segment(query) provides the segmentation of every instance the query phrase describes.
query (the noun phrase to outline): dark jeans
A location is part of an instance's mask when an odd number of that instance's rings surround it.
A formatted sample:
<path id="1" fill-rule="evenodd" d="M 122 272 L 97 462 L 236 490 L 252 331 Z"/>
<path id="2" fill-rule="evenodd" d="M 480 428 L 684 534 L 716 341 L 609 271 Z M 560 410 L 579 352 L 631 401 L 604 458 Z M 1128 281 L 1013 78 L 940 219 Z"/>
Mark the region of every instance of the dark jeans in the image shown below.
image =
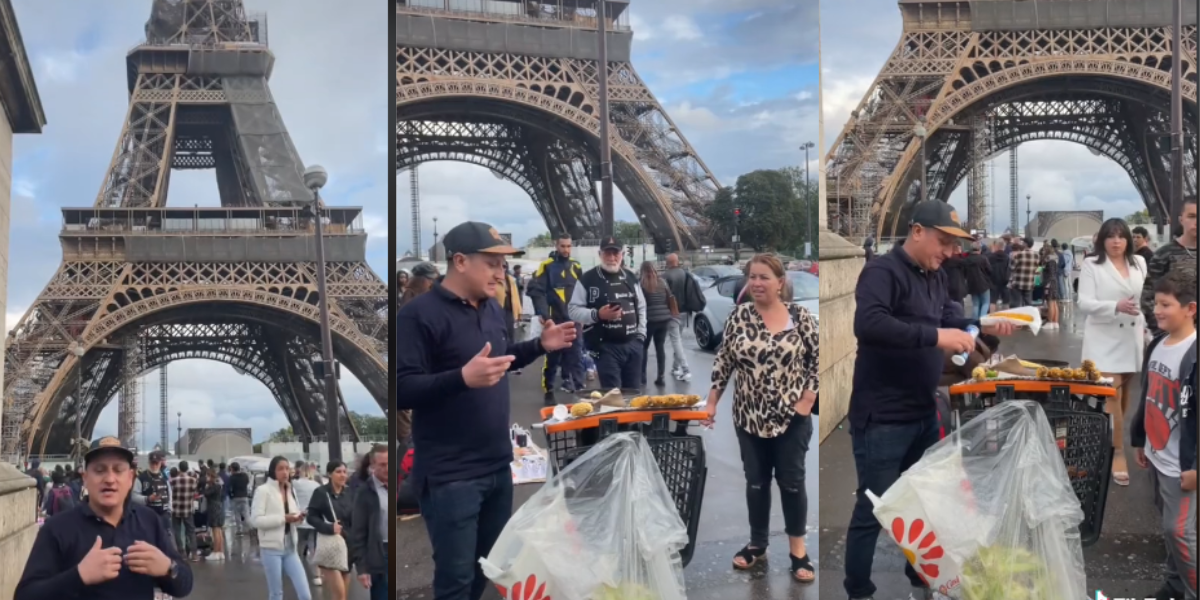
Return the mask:
<path id="1" fill-rule="evenodd" d="M 389 577 L 387 573 L 371 574 L 371 586 L 369 596 L 370 600 L 387 600 L 389 597 Z"/>
<path id="2" fill-rule="evenodd" d="M 512 513 L 513 491 L 511 471 L 507 465 L 503 470 L 480 478 L 428 485 L 422 490 L 420 506 L 431 542 L 435 567 L 433 587 L 434 600 L 479 600 L 489 584 L 478 563 L 478 559 L 488 555 Z"/>
<path id="3" fill-rule="evenodd" d="M 182 517 L 173 516 L 173 528 L 177 530 L 182 527 L 182 538 L 176 538 L 176 546 L 180 554 L 185 558 L 189 556 L 197 550 L 197 546 L 195 526 L 192 514 L 188 514 Z"/>
<path id="4" fill-rule="evenodd" d="M 622 343 L 603 342 L 599 344 L 598 357 L 596 361 L 598 376 L 602 390 L 607 390 L 616 388 L 629 389 L 637 389 L 641 387 L 645 371 L 642 359 L 643 351 L 643 343 L 634 338 Z"/>
<path id="5" fill-rule="evenodd" d="M 1011 305 L 1014 308 L 1033 305 L 1033 290 L 1021 290 L 1014 288 L 1010 288 L 1011 298 L 1012 298 Z"/>
<path id="6" fill-rule="evenodd" d="M 576 338 L 570 347 L 548 353 L 544 361 L 542 382 L 543 392 L 553 392 L 556 373 L 561 370 L 564 387 L 571 389 L 582 389 L 585 385 L 585 376 L 582 355 L 583 349 L 582 332 L 580 326 L 576 324 Z"/>
<path id="7" fill-rule="evenodd" d="M 902 473 L 918 462 L 926 450 L 939 440 L 939 424 L 936 414 L 922 421 L 907 423 L 872 423 L 852 431 L 853 449 L 858 477 L 857 499 L 847 537 L 845 590 L 851 599 L 871 597 L 877 589 L 871 580 L 873 560 L 881 525 L 873 513 L 873 505 L 866 495 L 867 490 L 880 497 L 898 480 Z M 914 587 L 928 587 L 910 565 L 906 565 L 905 573 Z"/>
<path id="8" fill-rule="evenodd" d="M 178 536 L 174 529 L 172 522 L 171 514 L 166 512 L 157 513 L 160 520 L 169 537 L 170 543 L 174 544 L 178 546 L 177 540 Z"/>
<path id="9" fill-rule="evenodd" d="M 647 336 L 642 348 L 642 385 L 645 386 L 647 379 L 646 370 L 647 372 L 649 348 L 652 342 L 655 347 L 657 362 L 657 379 L 663 379 L 666 364 L 665 343 L 670 321 L 648 322 L 647 329 Z"/>
<path id="10" fill-rule="evenodd" d="M 746 496 L 751 532 L 750 547 L 766 548 L 768 544 L 772 497 L 771 480 L 773 476 L 779 487 L 786 532 L 789 537 L 802 537 L 806 534 L 807 502 L 805 483 L 806 472 L 805 461 L 813 431 L 812 417 L 794 415 L 786 432 L 774 438 L 763 438 L 736 428 L 746 480 Z"/>

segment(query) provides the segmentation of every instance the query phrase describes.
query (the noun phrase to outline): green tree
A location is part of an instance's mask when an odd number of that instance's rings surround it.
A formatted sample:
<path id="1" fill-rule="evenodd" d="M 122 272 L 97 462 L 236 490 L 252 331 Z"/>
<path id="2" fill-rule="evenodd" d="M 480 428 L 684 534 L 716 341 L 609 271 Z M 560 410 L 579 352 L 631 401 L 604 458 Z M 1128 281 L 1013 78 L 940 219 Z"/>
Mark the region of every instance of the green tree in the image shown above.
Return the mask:
<path id="1" fill-rule="evenodd" d="M 553 246 L 554 242 L 552 235 L 548 232 L 544 232 L 526 241 L 526 247 L 548 247 Z"/>
<path id="2" fill-rule="evenodd" d="M 794 246 L 787 248 L 794 256 L 803 257 L 804 243 L 811 242 L 812 258 L 816 257 L 818 253 L 818 238 L 819 192 L 817 179 L 813 178 L 811 172 L 807 174 L 809 178 L 806 182 L 805 168 L 798 166 L 793 166 L 782 169 L 792 182 L 795 190 L 800 210 L 799 235 Z"/>
<path id="3" fill-rule="evenodd" d="M 1128 225 L 1147 225 L 1152 224 L 1152 219 L 1147 209 L 1144 209 L 1126 216 L 1124 219 Z"/>
<path id="4" fill-rule="evenodd" d="M 804 223 L 803 205 L 798 197 L 791 177 L 784 170 L 757 170 L 739 177 L 734 188 L 727 188 L 719 191 L 705 214 L 713 224 L 720 242 L 731 242 L 735 217 L 734 209 L 740 209 L 742 217 L 737 227 L 743 245 L 758 251 L 771 250 L 776 251 L 793 250 L 798 247 L 803 249 L 802 234 Z"/>
<path id="5" fill-rule="evenodd" d="M 617 239 L 625 244 L 640 243 L 644 236 L 644 231 L 640 223 L 636 222 L 622 221 L 614 221 L 614 234 Z"/>
<path id="6" fill-rule="evenodd" d="M 288 442 L 295 441 L 298 439 L 290 425 L 272 433 L 268 437 L 267 442 Z"/>
<path id="7" fill-rule="evenodd" d="M 389 433 L 389 424 L 387 418 L 383 416 L 368 415 L 350 411 L 349 415 L 357 428 L 360 439 L 373 440 L 387 440 Z"/>

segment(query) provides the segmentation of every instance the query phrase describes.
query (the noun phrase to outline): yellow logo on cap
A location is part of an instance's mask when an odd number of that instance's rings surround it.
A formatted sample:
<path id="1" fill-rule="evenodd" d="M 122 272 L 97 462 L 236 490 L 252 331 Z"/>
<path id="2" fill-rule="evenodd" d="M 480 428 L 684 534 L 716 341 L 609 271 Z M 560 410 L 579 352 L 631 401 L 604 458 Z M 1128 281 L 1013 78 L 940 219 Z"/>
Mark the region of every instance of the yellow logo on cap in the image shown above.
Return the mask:
<path id="1" fill-rule="evenodd" d="M 956 210 L 951 210 L 950 215 L 951 219 L 956 223 L 960 222 L 959 221 Z"/>
<path id="2" fill-rule="evenodd" d="M 489 234 L 497 241 L 503 241 L 498 231 L 494 228 L 489 228 Z"/>
<path id="3" fill-rule="evenodd" d="M 103 448 L 116 447 L 120 448 L 123 447 L 119 439 L 115 437 L 109 436 L 100 439 L 97 443 L 97 448 Z"/>

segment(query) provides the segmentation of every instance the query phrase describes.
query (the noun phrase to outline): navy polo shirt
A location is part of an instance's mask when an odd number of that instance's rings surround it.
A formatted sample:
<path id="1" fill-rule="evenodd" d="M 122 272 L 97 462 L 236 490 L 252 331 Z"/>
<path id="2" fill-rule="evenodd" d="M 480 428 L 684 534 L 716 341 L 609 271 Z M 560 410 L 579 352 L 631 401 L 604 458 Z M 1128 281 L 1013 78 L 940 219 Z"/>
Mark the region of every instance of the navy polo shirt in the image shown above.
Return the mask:
<path id="1" fill-rule="evenodd" d="M 521 369 L 545 353 L 538 339 L 512 345 L 508 337 L 508 327 L 501 307 L 493 298 L 473 305 L 446 289 L 439 283 L 401 308 L 396 319 L 396 348 L 394 358 L 398 409 L 412 409 L 414 460 L 412 478 L 415 489 L 420 490 L 427 483 L 435 484 L 481 477 L 507 468 L 513 457 L 510 438 L 510 392 L 507 376 L 490 388 L 467 388 L 461 369 L 490 342 L 492 356 L 514 355 L 510 369 Z"/>
<path id="2" fill-rule="evenodd" d="M 947 287 L 947 275 L 941 270 L 929 272 L 914 262 L 901 245 L 866 264 L 857 282 L 854 330 L 858 343 L 850 405 L 850 420 L 853 427 L 860 428 L 871 422 L 902 423 L 933 417 L 936 413 L 935 395 L 944 364 L 944 352 L 937 347 L 937 328 L 964 328 L 979 321 L 962 318 L 961 307 L 950 298 Z"/>
<path id="3" fill-rule="evenodd" d="M 80 504 L 69 510 L 47 519 L 39 531 L 15 592 L 14 600 L 63 600 L 69 598 L 87 598 L 91 600 L 153 600 L 155 587 L 174 597 L 186 597 L 193 588 L 193 577 L 189 566 L 178 554 L 157 513 L 142 505 L 127 501 L 124 513 L 115 527 L 95 514 L 87 503 Z M 130 571 L 127 565 L 123 566 L 117 578 L 92 586 L 85 586 L 77 568 L 94 544 L 98 535 L 101 539 L 103 548 L 118 547 L 125 551 L 137 541 L 143 541 L 155 546 L 177 565 L 175 578 L 164 577 L 157 579 Z"/>

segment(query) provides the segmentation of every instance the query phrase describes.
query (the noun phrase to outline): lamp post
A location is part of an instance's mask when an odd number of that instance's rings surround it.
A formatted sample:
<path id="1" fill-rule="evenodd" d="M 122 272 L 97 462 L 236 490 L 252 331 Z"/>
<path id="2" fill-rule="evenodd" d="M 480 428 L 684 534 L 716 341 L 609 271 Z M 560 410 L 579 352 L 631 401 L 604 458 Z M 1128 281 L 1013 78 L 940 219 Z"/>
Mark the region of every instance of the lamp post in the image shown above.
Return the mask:
<path id="1" fill-rule="evenodd" d="M 598 45 L 597 61 L 599 128 L 600 143 L 599 152 L 601 210 L 602 222 L 601 227 L 603 236 L 615 235 L 613 199 L 613 182 L 610 141 L 609 136 L 609 99 L 607 79 L 608 68 L 606 19 L 607 13 L 607 0 L 596 1 Z"/>
<path id="2" fill-rule="evenodd" d="M 1178 219 L 1182 211 L 1182 201 L 1184 184 L 1182 78 L 1182 24 L 1183 4 L 1182 0 L 1175 0 L 1172 7 L 1173 19 L 1172 33 L 1171 106 L 1171 137 L 1172 143 L 1171 166 L 1171 195 L 1168 208 L 1171 219 Z"/>
<path id="3" fill-rule="evenodd" d="M 323 380 L 323 386 L 326 408 L 326 434 L 329 446 L 329 461 L 342 461 L 339 409 L 335 375 L 338 368 L 333 358 L 326 286 L 326 269 L 323 242 L 323 217 L 319 205 L 319 191 L 327 182 L 328 176 L 326 170 L 318 165 L 310 165 L 303 174 L 305 184 L 313 193 L 311 209 L 314 216 L 317 260 L 317 277 L 322 353 L 321 367 L 317 373 Z"/>
<path id="4" fill-rule="evenodd" d="M 805 154 L 805 184 L 804 189 L 805 199 L 807 230 L 807 258 L 811 258 L 811 251 L 813 238 L 811 206 L 810 182 L 809 151 L 816 145 L 810 141 L 801 146 Z"/>
<path id="5" fill-rule="evenodd" d="M 181 411 L 177 412 L 177 432 L 176 453 L 176 457 L 182 456 L 182 446 L 181 442 L 182 438 Z"/>
<path id="6" fill-rule="evenodd" d="M 1031 237 L 1029 233 L 1029 228 L 1031 221 L 1031 194 L 1027 194 L 1027 221 L 1024 232 L 1026 237 Z"/>
<path id="7" fill-rule="evenodd" d="M 443 259 L 437 251 L 438 237 L 437 223 L 438 219 L 435 215 L 432 220 L 433 220 L 434 229 L 433 234 L 433 242 L 434 244 L 431 253 L 431 260 L 436 264 Z"/>
<path id="8" fill-rule="evenodd" d="M 927 163 L 926 150 L 927 142 L 926 137 L 928 133 L 925 126 L 925 117 L 923 115 L 918 118 L 918 122 L 914 129 L 914 134 L 920 139 L 920 168 L 921 202 L 928 200 L 927 183 Z"/>
<path id="9" fill-rule="evenodd" d="M 79 342 L 73 342 L 70 346 L 70 351 L 77 359 L 77 363 L 76 367 L 77 373 L 75 400 L 75 443 L 71 445 L 76 449 L 76 455 L 75 460 L 77 469 L 82 463 L 82 455 L 78 450 L 80 446 L 82 438 L 82 396 L 83 368 L 84 370 L 83 358 L 87 352 Z"/>

